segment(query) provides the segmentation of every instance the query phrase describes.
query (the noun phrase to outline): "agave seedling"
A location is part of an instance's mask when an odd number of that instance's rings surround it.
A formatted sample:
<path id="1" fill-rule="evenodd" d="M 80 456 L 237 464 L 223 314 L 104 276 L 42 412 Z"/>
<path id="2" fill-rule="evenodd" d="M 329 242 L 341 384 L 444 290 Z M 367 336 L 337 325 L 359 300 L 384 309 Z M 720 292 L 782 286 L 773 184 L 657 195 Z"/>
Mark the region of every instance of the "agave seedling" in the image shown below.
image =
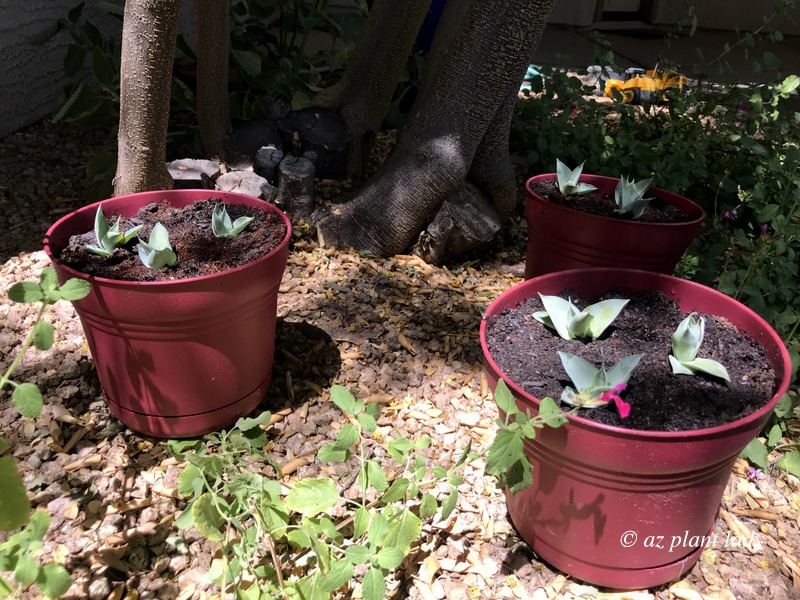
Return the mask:
<path id="1" fill-rule="evenodd" d="M 693 375 L 698 372 L 702 372 L 729 382 L 730 378 L 725 367 L 718 362 L 711 359 L 697 358 L 704 337 L 705 321 L 703 317 L 698 318 L 697 313 L 693 312 L 686 317 L 678 326 L 672 336 L 672 354 L 668 358 L 674 374 Z"/>
<path id="2" fill-rule="evenodd" d="M 234 238 L 239 235 L 255 217 L 240 217 L 232 221 L 224 206 L 218 205 L 214 207 L 212 214 L 212 231 L 215 236 L 219 238 Z"/>
<path id="3" fill-rule="evenodd" d="M 596 186 L 586 183 L 579 182 L 579 178 L 582 172 L 584 162 L 573 170 L 570 170 L 564 163 L 557 159 L 556 168 L 558 188 L 563 195 L 581 195 L 589 193 L 596 190 Z"/>
<path id="4" fill-rule="evenodd" d="M 616 212 L 622 214 L 631 212 L 634 219 L 639 219 L 642 215 L 644 210 L 648 204 L 654 198 L 644 198 L 644 194 L 652 182 L 652 178 L 645 180 L 635 181 L 622 176 L 615 189 L 615 199 L 617 206 Z"/>
<path id="5" fill-rule="evenodd" d="M 598 338 L 620 313 L 624 306 L 628 303 L 629 299 L 609 299 L 591 305 L 582 310 L 578 309 L 570 300 L 565 300 L 557 296 L 547 296 L 540 293 L 540 297 L 544 306 L 545 310 L 534 313 L 533 317 L 548 327 L 554 329 L 562 339 L 588 338 L 592 340 Z"/>
<path id="6" fill-rule="evenodd" d="M 152 269 L 157 269 L 166 266 L 174 266 L 177 262 L 177 256 L 172 247 L 169 241 L 169 236 L 165 227 L 158 221 L 153 227 L 151 232 L 149 241 L 147 242 L 139 238 L 138 254 L 143 263 L 148 267 Z"/>
<path id="7" fill-rule="evenodd" d="M 110 225 L 103 212 L 101 206 L 98 206 L 95 218 L 94 229 L 97 245 L 86 245 L 85 247 L 88 251 L 98 255 L 107 257 L 111 255 L 117 247 L 126 245 L 139 231 L 142 227 L 141 225 L 134 227 L 123 233 L 120 230 L 120 220 L 119 216 L 113 226 Z"/>
<path id="8" fill-rule="evenodd" d="M 585 360 L 575 355 L 559 352 L 559 356 L 566 371 L 577 391 L 568 386 L 562 391 L 561 402 L 582 408 L 594 408 L 605 405 L 612 401 L 616 404 L 619 414 L 623 419 L 630 414 L 630 405 L 622 400 L 619 393 L 625 389 L 631 374 L 641 358 L 641 355 L 631 355 L 622 359 L 610 369 L 606 370 L 604 364 L 598 369 Z"/>

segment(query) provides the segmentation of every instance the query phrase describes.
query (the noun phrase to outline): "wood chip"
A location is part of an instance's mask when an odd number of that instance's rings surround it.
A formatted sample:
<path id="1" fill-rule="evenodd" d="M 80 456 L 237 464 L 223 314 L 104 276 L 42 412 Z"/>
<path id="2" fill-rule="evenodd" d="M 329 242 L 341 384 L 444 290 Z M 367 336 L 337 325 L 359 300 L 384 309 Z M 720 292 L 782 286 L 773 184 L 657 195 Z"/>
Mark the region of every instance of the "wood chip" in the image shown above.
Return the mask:
<path id="1" fill-rule="evenodd" d="M 289 475 L 295 472 L 299 468 L 306 465 L 310 464 L 313 460 L 314 454 L 302 456 L 293 459 L 286 463 L 281 469 L 281 476 L 284 477 Z"/>
<path id="2" fill-rule="evenodd" d="M 99 454 L 94 454 L 72 462 L 64 466 L 64 470 L 70 472 L 79 470 L 83 468 L 96 467 L 100 465 L 102 461 L 102 456 Z"/>
<path id="3" fill-rule="evenodd" d="M 736 515 L 765 520 L 776 521 L 780 521 L 780 516 L 773 512 L 760 509 L 746 509 L 735 507 L 732 512 Z"/>

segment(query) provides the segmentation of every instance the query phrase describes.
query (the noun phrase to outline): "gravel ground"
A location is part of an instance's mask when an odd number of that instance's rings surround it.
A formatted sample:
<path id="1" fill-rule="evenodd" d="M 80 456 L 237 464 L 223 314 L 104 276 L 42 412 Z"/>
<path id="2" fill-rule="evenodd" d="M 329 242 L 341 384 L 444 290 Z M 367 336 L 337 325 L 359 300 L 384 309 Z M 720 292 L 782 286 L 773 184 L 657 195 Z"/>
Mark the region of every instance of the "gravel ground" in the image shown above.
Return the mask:
<path id="1" fill-rule="evenodd" d="M 486 304 L 522 277 L 524 256 L 524 229 L 518 221 L 502 243 L 481 260 L 437 268 L 408 255 L 381 261 L 318 248 L 311 239 L 297 238 L 280 291 L 278 334 L 274 382 L 265 406 L 284 414 L 271 433 L 273 458 L 281 465 L 310 453 L 328 440 L 332 420 L 329 387 L 334 382 L 384 406 L 381 431 L 414 436 L 425 433 L 432 437 L 431 464 L 442 464 L 470 438 L 478 449 L 491 440 L 496 412 L 482 375 L 478 328 Z M 57 327 L 57 344 L 47 352 L 30 351 L 16 376 L 39 385 L 47 399 L 44 412 L 37 420 L 23 420 L 9 403 L 6 391 L 0 399 L 0 434 L 10 442 L 34 506 L 51 511 L 53 523 L 45 539 L 44 557 L 64 564 L 74 578 L 68 598 L 209 598 L 216 592 L 206 576 L 215 549 L 192 529 L 178 533 L 173 521 L 185 503 L 174 491 L 180 466 L 159 440 L 140 437 L 115 421 L 105 405 L 79 323 L 70 305 L 61 303 L 47 316 Z M 714 526 L 719 539 L 757 533 L 762 544 L 752 548 L 717 545 L 706 549 L 697 565 L 681 582 L 655 590 L 609 595 L 558 573 L 536 559 L 516 535 L 508 519 L 503 497 L 479 462 L 466 469 L 455 517 L 446 528 L 426 531 L 411 557 L 389 583 L 392 597 L 420 599 L 533 598 L 701 599 L 800 598 L 800 486 L 797 479 L 774 470 L 754 482 L 745 477 L 746 463 L 738 461 Z M 0 198 L 3 202 L 0 289 L 17 281 L 36 279 L 47 261 L 40 244 L 45 229 L 58 215 L 83 202 L 85 162 L 95 149 L 114 147 L 108 136 L 41 124 L 0 141 Z M 9 365 L 34 317 L 32 308 L 1 302 L 0 364 Z M 318 473 L 321 467 L 311 461 L 283 479 L 286 485 Z M 185 552 L 167 540 L 182 534 Z M 31 589 L 21 596 L 37 597 Z"/>

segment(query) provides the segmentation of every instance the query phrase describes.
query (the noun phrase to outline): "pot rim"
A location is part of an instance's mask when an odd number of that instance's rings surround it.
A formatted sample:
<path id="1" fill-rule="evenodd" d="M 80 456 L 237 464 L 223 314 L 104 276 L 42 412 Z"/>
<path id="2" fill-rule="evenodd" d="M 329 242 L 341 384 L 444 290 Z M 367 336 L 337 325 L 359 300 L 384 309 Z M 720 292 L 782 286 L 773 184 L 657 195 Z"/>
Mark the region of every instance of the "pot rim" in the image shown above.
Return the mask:
<path id="1" fill-rule="evenodd" d="M 238 272 L 269 259 L 284 249 L 288 245 L 292 232 L 292 225 L 286 214 L 273 204 L 252 196 L 238 193 L 204 189 L 174 189 L 170 190 L 155 190 L 122 195 L 101 200 L 79 208 L 61 217 L 48 228 L 43 241 L 44 250 L 50 260 L 58 265 L 73 277 L 106 285 L 128 286 L 133 285 L 151 288 L 198 282 Z M 151 199 L 156 196 L 169 200 L 171 196 L 183 196 L 186 195 L 198 195 L 192 202 L 217 195 L 223 203 L 240 204 L 247 204 L 256 209 L 266 212 L 274 212 L 280 216 L 286 227 L 286 235 L 278 246 L 268 253 L 248 263 L 212 274 L 172 280 L 158 281 L 135 281 L 109 278 L 86 274 L 67 265 L 57 258 L 50 240 L 53 232 L 63 226 L 64 222 L 71 218 L 77 213 L 95 213 L 99 205 L 119 201 L 141 201 L 139 208 L 155 200 Z M 264 204 L 263 208 L 257 204 Z"/>
<path id="2" fill-rule="evenodd" d="M 782 371 L 779 378 L 774 365 L 772 370 L 776 372 L 776 385 L 774 393 L 765 404 L 755 411 L 737 420 L 707 428 L 678 431 L 658 431 L 634 429 L 600 423 L 596 421 L 575 415 L 565 415 L 570 422 L 585 428 L 603 430 L 613 435 L 665 440 L 681 440 L 710 437 L 725 434 L 765 417 L 772 411 L 779 400 L 788 390 L 791 376 L 791 361 L 785 345 L 772 326 L 750 308 L 720 291 L 692 281 L 665 274 L 634 269 L 606 267 L 572 269 L 545 274 L 522 282 L 513 286 L 501 294 L 490 303 L 483 315 L 480 327 L 480 341 L 484 359 L 493 372 L 512 389 L 538 408 L 541 400 L 518 385 L 497 365 L 488 350 L 486 342 L 486 327 L 491 315 L 500 310 L 500 305 L 505 301 L 504 296 L 519 286 L 532 287 L 543 278 L 552 279 L 566 275 L 576 277 L 588 272 L 603 276 L 609 280 L 609 288 L 619 284 L 614 282 L 615 275 L 624 273 L 641 278 L 663 279 L 667 283 L 679 283 L 694 288 L 719 299 L 736 302 L 747 316 L 759 323 L 764 329 L 766 337 L 757 341 L 766 349 L 766 343 L 771 343 L 776 346 L 780 355 Z"/>
<path id="3" fill-rule="evenodd" d="M 531 176 L 526 182 L 525 187 L 528 198 L 534 198 L 541 202 L 553 207 L 595 219 L 599 219 L 621 224 L 629 224 L 633 226 L 649 228 L 672 228 L 698 225 L 705 219 L 705 210 L 689 198 L 662 188 L 652 186 L 648 189 L 668 196 L 661 199 L 670 205 L 675 206 L 670 200 L 670 196 L 677 197 L 688 203 L 693 209 L 700 214 L 692 219 L 692 214 L 680 206 L 676 207 L 681 210 L 691 219 L 687 221 L 672 223 L 642 222 L 634 220 L 616 219 L 607 216 L 591 214 L 583 211 L 551 202 L 534 192 L 530 187 L 532 183 L 558 178 L 556 172 Z M 583 174 L 579 177 L 579 181 L 597 180 L 617 183 L 621 178 L 589 174 Z"/>

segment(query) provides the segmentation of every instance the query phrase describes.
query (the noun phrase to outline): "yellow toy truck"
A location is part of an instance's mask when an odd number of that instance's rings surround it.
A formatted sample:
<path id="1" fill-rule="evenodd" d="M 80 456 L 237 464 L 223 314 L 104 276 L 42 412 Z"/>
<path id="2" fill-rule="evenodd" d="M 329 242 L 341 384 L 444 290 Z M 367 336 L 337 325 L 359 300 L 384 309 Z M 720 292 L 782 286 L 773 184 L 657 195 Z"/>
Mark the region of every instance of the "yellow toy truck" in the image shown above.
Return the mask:
<path id="1" fill-rule="evenodd" d="M 639 68 L 628 68 L 625 72 L 622 79 L 611 78 L 606 81 L 604 91 L 606 97 L 614 98 L 613 90 L 618 90 L 622 97 L 623 102 L 629 104 L 645 104 L 662 103 L 667 101 L 667 90 L 675 87 L 684 92 L 688 86 L 688 79 L 672 71 L 654 70 L 646 70 Z"/>

